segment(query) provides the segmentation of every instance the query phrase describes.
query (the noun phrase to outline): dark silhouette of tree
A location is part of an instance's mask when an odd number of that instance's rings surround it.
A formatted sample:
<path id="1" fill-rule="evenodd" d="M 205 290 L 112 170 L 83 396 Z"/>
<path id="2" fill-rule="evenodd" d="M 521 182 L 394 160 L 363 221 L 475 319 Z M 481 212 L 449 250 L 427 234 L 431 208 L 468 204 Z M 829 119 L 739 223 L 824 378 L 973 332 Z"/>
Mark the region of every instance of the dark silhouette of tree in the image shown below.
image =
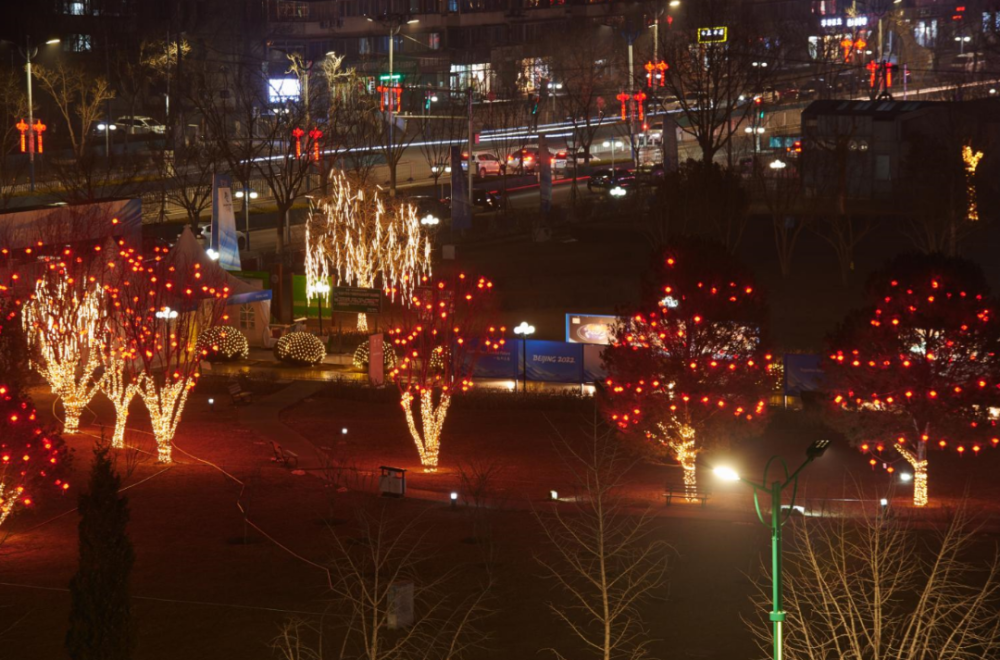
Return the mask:
<path id="1" fill-rule="evenodd" d="M 66 646 L 72 660 L 127 660 L 132 657 L 135 641 L 129 590 L 130 575 L 134 560 L 134 551 L 126 530 L 129 519 L 128 498 L 119 494 L 120 478 L 115 471 L 107 445 L 99 444 L 95 448 L 88 491 L 79 496 L 80 521 L 79 530 L 79 568 L 70 583 L 71 605 L 69 628 L 66 638 Z"/>
<path id="2" fill-rule="evenodd" d="M 996 301 L 990 296 L 985 277 L 977 265 L 964 259 L 935 255 L 901 255 L 873 275 L 869 283 L 866 306 L 849 314 L 827 341 L 828 355 L 824 368 L 828 390 L 837 409 L 831 419 L 864 451 L 871 454 L 871 466 L 881 463 L 894 470 L 885 451 L 890 446 L 913 468 L 914 506 L 927 505 L 927 449 L 932 446 L 977 454 L 985 447 L 1000 444 L 1000 433 L 989 410 L 1000 402 L 997 388 L 1000 383 L 1000 320 L 995 318 Z"/>
<path id="3" fill-rule="evenodd" d="M 739 428 L 762 417 L 769 386 L 770 355 L 766 348 L 766 305 L 749 272 L 719 244 L 693 239 L 676 240 L 657 256 L 640 307 L 618 319 L 610 346 L 601 354 L 608 372 L 603 400 L 604 414 L 627 436 L 644 438 L 663 449 L 683 467 L 686 486 L 690 492 L 696 488 L 695 459 L 703 449 L 730 441 Z"/>

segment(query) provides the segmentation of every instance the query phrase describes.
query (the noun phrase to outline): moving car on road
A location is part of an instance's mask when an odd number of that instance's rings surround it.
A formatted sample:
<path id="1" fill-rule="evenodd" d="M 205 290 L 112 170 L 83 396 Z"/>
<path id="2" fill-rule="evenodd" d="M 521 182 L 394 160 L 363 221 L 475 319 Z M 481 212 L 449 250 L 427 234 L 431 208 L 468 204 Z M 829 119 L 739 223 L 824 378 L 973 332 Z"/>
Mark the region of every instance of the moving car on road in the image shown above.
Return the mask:
<path id="1" fill-rule="evenodd" d="M 472 153 L 472 159 L 474 168 L 473 173 L 482 178 L 489 176 L 499 176 L 502 170 L 500 161 L 492 154 L 484 152 Z M 468 171 L 468 158 L 467 154 L 463 154 L 463 159 L 462 163 L 463 171 Z"/>
<path id="2" fill-rule="evenodd" d="M 130 135 L 151 135 L 149 134 L 161 135 L 165 134 L 166 127 L 155 119 L 149 117 L 135 116 L 129 117 L 119 117 L 115 122 L 117 129 Z"/>
<path id="3" fill-rule="evenodd" d="M 629 168 L 623 167 L 617 167 L 613 168 L 606 168 L 597 170 L 592 173 L 587 183 L 588 190 L 592 192 L 606 192 L 615 187 L 627 188 L 635 183 L 635 174 Z"/>

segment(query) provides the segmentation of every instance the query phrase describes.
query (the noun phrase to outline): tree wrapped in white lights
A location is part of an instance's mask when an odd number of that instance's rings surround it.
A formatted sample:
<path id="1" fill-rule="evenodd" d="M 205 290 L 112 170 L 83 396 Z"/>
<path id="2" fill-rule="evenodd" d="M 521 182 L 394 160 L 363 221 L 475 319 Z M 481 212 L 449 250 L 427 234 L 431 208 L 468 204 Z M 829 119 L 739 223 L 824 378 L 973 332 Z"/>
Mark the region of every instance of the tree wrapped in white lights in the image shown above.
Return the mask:
<path id="1" fill-rule="evenodd" d="M 356 189 L 344 174 L 336 173 L 330 179 L 331 194 L 315 203 L 306 223 L 306 249 L 305 264 L 308 299 L 328 295 L 326 288 L 318 285 L 328 282 L 333 273 L 341 284 L 366 288 L 381 286 L 394 300 L 397 293 L 405 300 L 409 299 L 416 284 L 431 272 L 431 244 L 422 232 L 415 208 L 409 204 L 394 204 L 375 190 Z M 358 330 L 366 332 L 368 328 L 365 314 L 358 314 Z"/>
<path id="2" fill-rule="evenodd" d="M 99 346 L 105 323 L 104 296 L 102 288 L 95 276 L 88 276 L 82 267 L 79 273 L 70 270 L 74 260 L 52 260 L 37 280 L 33 291 L 22 312 L 22 321 L 31 354 L 32 365 L 49 384 L 52 392 L 60 398 L 65 412 L 64 433 L 78 433 L 81 413 L 99 389 L 100 381 L 95 376 L 101 364 Z"/>
<path id="3" fill-rule="evenodd" d="M 181 254 L 156 254 L 147 260 L 131 249 L 121 249 L 115 263 L 118 276 L 114 290 L 114 328 L 127 348 L 137 359 L 135 390 L 144 403 L 150 415 L 159 462 L 170 462 L 172 458 L 172 441 L 190 392 L 196 384 L 200 362 L 206 353 L 197 346 L 200 333 L 224 320 L 225 304 L 230 292 L 219 273 L 213 276 L 199 261 L 187 259 Z"/>
<path id="4" fill-rule="evenodd" d="M 112 403 L 116 411 L 115 426 L 111 446 L 117 449 L 124 448 L 124 438 L 130 405 L 138 391 L 138 386 L 142 379 L 142 375 L 137 368 L 136 356 L 123 348 L 116 349 L 110 345 L 101 353 L 101 363 L 103 367 L 103 375 L 100 380 L 100 390 Z"/>
<path id="5" fill-rule="evenodd" d="M 396 367 L 389 372 L 390 378 L 397 383 L 407 424 L 425 471 L 436 471 L 439 460 L 442 428 L 454 393 L 467 391 L 472 385 L 472 374 L 476 359 L 482 352 L 499 349 L 505 342 L 502 336 L 505 329 L 490 325 L 493 283 L 485 278 L 474 278 L 461 274 L 456 277 L 431 282 L 426 276 L 410 295 L 404 323 L 387 332 L 397 356 Z M 414 412 L 414 400 L 419 400 L 418 412 Z"/>

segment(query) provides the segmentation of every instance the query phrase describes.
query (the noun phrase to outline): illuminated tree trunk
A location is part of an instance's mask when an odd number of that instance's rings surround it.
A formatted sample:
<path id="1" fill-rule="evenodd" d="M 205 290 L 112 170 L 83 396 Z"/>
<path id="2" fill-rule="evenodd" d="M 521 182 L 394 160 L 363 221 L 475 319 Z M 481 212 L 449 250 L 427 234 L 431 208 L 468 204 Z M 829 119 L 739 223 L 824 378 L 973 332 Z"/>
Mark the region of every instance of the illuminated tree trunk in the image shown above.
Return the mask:
<path id="1" fill-rule="evenodd" d="M 681 425 L 678 430 L 679 439 L 671 441 L 667 444 L 683 469 L 683 476 L 685 488 L 685 494 L 688 501 L 692 501 L 697 492 L 696 467 L 696 458 L 699 450 L 695 447 L 695 432 L 693 428 L 687 425 Z"/>
<path id="2" fill-rule="evenodd" d="M 10 514 L 21 495 L 21 489 L 7 489 L 5 483 L 0 480 L 0 527 Z"/>
<path id="3" fill-rule="evenodd" d="M 913 480 L 914 488 L 913 503 L 915 507 L 923 507 L 928 504 L 927 473 L 926 443 L 922 441 L 918 442 L 916 455 L 901 444 L 895 444 L 897 450 L 912 467 L 914 471 Z"/>
<path id="4" fill-rule="evenodd" d="M 115 428 L 111 446 L 117 449 L 124 448 L 124 438 L 130 403 L 138 389 L 134 383 L 126 384 L 123 372 L 124 365 L 123 361 L 111 359 L 105 366 L 105 373 L 101 383 L 101 389 L 114 405 L 116 413 Z"/>
<path id="5" fill-rule="evenodd" d="M 368 333 L 367 315 L 364 313 L 359 313 L 357 319 L 357 331 Z"/>
<path id="6" fill-rule="evenodd" d="M 163 463 L 172 462 L 172 441 L 190 390 L 191 379 L 183 379 L 179 381 L 158 386 L 152 376 L 145 376 L 138 391 L 149 412 L 154 436 L 157 446 L 157 461 Z"/>
<path id="7" fill-rule="evenodd" d="M 64 421 L 63 432 L 69 434 L 74 434 L 79 432 L 79 424 L 82 413 L 87 403 L 74 398 L 63 398 L 62 401 L 65 416 Z"/>
<path id="8" fill-rule="evenodd" d="M 437 405 L 433 401 L 433 393 L 431 389 L 424 389 L 420 395 L 420 414 L 422 425 L 422 433 L 417 428 L 412 408 L 413 402 L 413 396 L 408 391 L 402 395 L 401 404 L 405 412 L 407 424 L 420 456 L 421 464 L 427 472 L 432 472 L 437 470 L 440 445 L 440 434 L 450 403 L 450 395 L 443 392 Z"/>

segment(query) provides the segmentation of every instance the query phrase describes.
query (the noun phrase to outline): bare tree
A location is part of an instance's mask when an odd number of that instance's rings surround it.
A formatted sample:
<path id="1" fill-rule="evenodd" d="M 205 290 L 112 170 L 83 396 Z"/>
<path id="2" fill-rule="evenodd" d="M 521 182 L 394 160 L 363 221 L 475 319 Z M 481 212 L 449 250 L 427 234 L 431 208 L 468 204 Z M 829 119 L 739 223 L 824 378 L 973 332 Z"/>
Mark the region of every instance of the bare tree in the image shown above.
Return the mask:
<path id="1" fill-rule="evenodd" d="M 607 123 L 605 112 L 607 95 L 612 88 L 613 77 L 610 63 L 612 59 L 612 43 L 607 39 L 602 39 L 598 30 L 575 29 L 565 33 L 554 41 L 549 59 L 552 77 L 562 86 L 554 100 L 573 128 L 572 144 L 574 148 L 572 196 L 575 206 L 578 196 L 577 178 L 579 171 L 579 154 L 583 153 L 588 160 L 598 130 Z M 588 44 L 587 49 L 579 46 L 584 43 Z"/>
<path id="2" fill-rule="evenodd" d="M 357 515 L 356 535 L 333 537 L 334 558 L 330 568 L 334 576 L 333 597 L 328 611 L 329 625 L 324 621 L 293 620 L 283 625 L 273 645 L 280 657 L 292 660 L 337 659 L 393 660 L 406 657 L 458 660 L 480 650 L 487 637 L 481 625 L 489 612 L 486 606 L 493 585 L 490 570 L 477 582 L 465 568 L 460 581 L 457 569 L 430 577 L 426 565 L 430 550 L 426 547 L 427 525 L 421 516 L 394 515 L 385 501 L 377 500 L 369 503 L 354 502 Z"/>
<path id="3" fill-rule="evenodd" d="M 468 112 L 466 100 L 463 96 L 454 96 L 446 92 L 439 92 L 448 98 L 431 112 L 430 116 L 422 117 L 420 121 L 420 149 L 425 161 L 430 169 L 435 188 L 435 194 L 439 197 L 445 197 L 438 189 L 439 180 L 451 167 L 451 147 L 463 141 L 468 129 Z M 462 176 L 460 172 L 451 176 Z"/>
<path id="4" fill-rule="evenodd" d="M 538 561 L 565 598 L 565 602 L 553 602 L 548 605 L 555 617 L 567 627 L 591 657 L 607 660 L 643 658 L 650 641 L 640 608 L 664 582 L 667 565 L 667 545 L 652 538 L 652 516 L 648 511 L 635 513 L 626 510 L 623 492 L 625 474 L 631 464 L 619 442 L 595 427 L 583 443 L 574 445 L 559 433 L 559 446 L 576 478 L 579 492 L 571 505 L 558 504 L 545 514 L 536 510 L 536 516 L 553 552 L 552 558 L 538 557 Z M 582 656 L 557 649 L 550 649 L 558 659 Z"/>
<path id="5" fill-rule="evenodd" d="M 164 201 L 184 209 L 191 225 L 195 227 L 203 213 L 209 209 L 212 203 L 213 177 L 223 160 L 215 143 L 198 142 L 188 146 L 182 146 L 172 152 L 172 159 L 165 151 L 154 155 L 154 161 L 158 168 L 164 195 Z"/>
<path id="6" fill-rule="evenodd" d="M 22 90 L 23 86 L 21 78 L 14 69 L 2 69 L 0 73 L 0 119 L 3 123 L 0 133 L 0 209 L 7 207 L 14 192 L 18 177 L 25 169 L 19 155 L 19 132 L 17 125 L 27 114 L 27 99 Z"/>
<path id="7" fill-rule="evenodd" d="M 799 236 L 808 224 L 808 217 L 802 213 L 802 183 L 798 171 L 783 161 L 776 160 L 775 163 L 783 163 L 784 167 L 755 167 L 752 183 L 752 190 L 756 197 L 763 202 L 771 217 L 777 255 L 782 276 L 787 278 L 791 273 L 792 258 Z"/>
<path id="8" fill-rule="evenodd" d="M 383 130 L 378 100 L 367 92 L 365 80 L 355 69 L 343 66 L 343 56 L 328 56 L 321 62 L 320 73 L 325 82 L 326 92 L 327 138 L 324 143 L 327 165 L 351 172 L 359 185 L 366 186 L 378 160 L 375 153 Z"/>
<path id="9" fill-rule="evenodd" d="M 1000 642 L 1000 563 L 996 556 L 985 563 L 972 559 L 978 531 L 971 525 L 966 505 L 959 508 L 948 526 L 937 535 L 918 532 L 872 500 L 865 501 L 860 516 L 842 515 L 824 519 L 804 518 L 794 522 L 792 548 L 784 550 L 785 606 L 789 623 L 784 630 L 784 655 L 790 660 L 825 660 L 836 657 L 845 660 L 984 660 L 994 657 Z M 760 583 L 755 601 L 761 620 L 747 623 L 758 636 L 762 649 L 771 647 L 771 624 L 766 619 L 771 585 Z"/>
<path id="10" fill-rule="evenodd" d="M 702 161 L 710 163 L 718 151 L 727 148 L 752 109 L 752 96 L 762 90 L 774 70 L 777 57 L 776 46 L 768 47 L 769 40 L 760 37 L 769 30 L 754 18 L 754 9 L 734 0 L 709 0 L 689 7 L 690 24 L 701 26 L 727 26 L 728 32 L 723 42 L 721 35 L 699 43 L 696 29 L 662 31 L 663 52 L 670 67 L 665 72 L 666 88 L 676 97 L 687 123 L 682 129 L 694 137 L 702 151 Z"/>
<path id="11" fill-rule="evenodd" d="M 57 58 L 53 66 L 34 65 L 33 73 L 41 88 L 52 98 L 66 125 L 67 133 L 75 157 L 78 161 L 84 157 L 92 126 L 102 115 L 105 102 L 114 98 L 115 94 L 104 77 L 91 75 L 83 69 L 69 63 L 66 58 Z"/>

